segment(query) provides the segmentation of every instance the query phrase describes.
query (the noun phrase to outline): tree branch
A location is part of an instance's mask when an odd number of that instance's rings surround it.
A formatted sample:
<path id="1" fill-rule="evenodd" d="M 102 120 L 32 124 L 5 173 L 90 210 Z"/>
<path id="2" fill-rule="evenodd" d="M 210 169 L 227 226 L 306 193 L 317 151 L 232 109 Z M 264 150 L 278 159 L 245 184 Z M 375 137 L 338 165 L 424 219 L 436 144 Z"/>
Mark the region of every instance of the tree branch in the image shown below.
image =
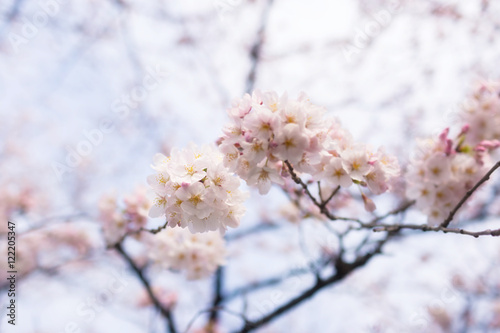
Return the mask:
<path id="1" fill-rule="evenodd" d="M 263 11 L 261 23 L 257 34 L 257 38 L 250 51 L 251 64 L 250 69 L 246 80 L 246 84 L 245 91 L 250 94 L 255 85 L 256 75 L 261 55 L 262 47 L 264 43 L 265 36 L 265 32 L 268 21 L 269 13 L 274 0 L 267 0 L 266 6 Z"/>
<path id="2" fill-rule="evenodd" d="M 282 283 L 287 279 L 293 277 L 307 274 L 312 272 L 311 267 L 305 267 L 303 268 L 299 268 L 293 269 L 283 274 L 252 283 L 248 285 L 238 288 L 230 292 L 228 292 L 224 298 L 224 301 L 228 301 L 237 297 L 262 289 L 270 287 Z M 320 264 L 324 264 L 331 262 L 329 260 Z"/>
<path id="3" fill-rule="evenodd" d="M 415 201 L 409 201 L 403 204 L 399 207 L 385 214 L 374 218 L 371 222 L 366 223 L 358 219 L 341 217 L 335 216 L 326 209 L 325 205 L 321 203 L 312 195 L 307 186 L 295 172 L 291 164 L 287 161 L 284 161 L 292 178 L 295 183 L 301 186 L 306 194 L 327 218 L 331 220 L 342 220 L 355 222 L 359 223 L 361 228 L 368 229 L 372 229 L 376 232 L 384 231 L 388 231 L 392 232 L 404 229 L 462 234 L 472 236 L 476 238 L 480 236 L 500 236 L 500 229 L 476 231 L 470 231 L 459 228 L 448 228 L 449 223 L 451 222 L 457 212 L 462 206 L 481 185 L 487 181 L 496 169 L 500 168 L 500 161 L 493 165 L 490 169 L 466 194 L 448 215 L 447 219 L 442 222 L 439 226 L 430 226 L 426 224 L 419 225 L 413 224 L 382 224 L 376 223 L 390 216 L 398 214 L 403 212 L 415 204 Z"/>
<path id="4" fill-rule="evenodd" d="M 378 224 L 380 225 L 372 226 L 369 225 L 361 227 L 366 228 L 373 228 L 373 232 L 388 231 L 399 231 L 405 229 L 440 232 L 460 234 L 472 236 L 476 238 L 480 236 L 500 236 L 500 229 L 496 229 L 492 230 L 490 229 L 479 231 L 469 231 L 464 229 L 458 228 L 450 228 L 439 226 L 430 226 L 426 224 L 419 225 L 413 224 Z"/>
<path id="5" fill-rule="evenodd" d="M 168 331 L 171 333 L 177 333 L 177 331 L 173 317 L 171 312 L 169 308 L 165 308 L 154 294 L 152 290 L 151 286 L 149 282 L 144 275 L 143 270 L 138 267 L 133 260 L 124 250 L 120 242 L 114 246 L 117 251 L 125 260 L 136 274 L 141 282 L 145 288 L 155 307 L 159 310 L 163 317 L 167 319 Z"/>
<path id="6" fill-rule="evenodd" d="M 281 227 L 277 224 L 272 222 L 263 222 L 254 226 L 238 232 L 235 232 L 226 236 L 226 241 L 232 241 L 243 238 L 250 235 L 261 232 L 274 229 Z"/>
<path id="7" fill-rule="evenodd" d="M 440 227 L 444 228 L 448 227 L 449 224 L 452 220 L 457 212 L 462 206 L 470 197 L 482 184 L 488 180 L 493 172 L 500 167 L 500 161 L 499 161 L 494 165 L 493 165 L 487 173 L 469 190 L 468 190 L 466 194 L 454 208 L 449 214 L 447 218 L 441 223 Z"/>
<path id="8" fill-rule="evenodd" d="M 224 267 L 219 266 L 216 272 L 214 279 L 214 293 L 212 307 L 212 311 L 210 311 L 210 315 L 209 320 L 210 324 L 213 325 L 217 323 L 218 319 L 218 313 L 219 305 L 224 301 L 223 290 Z"/>
<path id="9" fill-rule="evenodd" d="M 378 242 L 375 249 L 362 256 L 358 256 L 354 262 L 350 263 L 344 262 L 342 258 L 338 257 L 335 264 L 336 272 L 327 279 L 322 279 L 318 278 L 315 284 L 311 287 L 307 289 L 301 294 L 259 319 L 254 321 L 250 321 L 246 322 L 242 329 L 234 333 L 248 333 L 266 324 L 286 312 L 310 298 L 322 289 L 343 279 L 353 271 L 360 267 L 364 266 L 372 257 L 381 252 L 382 247 L 385 243 L 394 233 L 389 233 L 386 238 Z"/>

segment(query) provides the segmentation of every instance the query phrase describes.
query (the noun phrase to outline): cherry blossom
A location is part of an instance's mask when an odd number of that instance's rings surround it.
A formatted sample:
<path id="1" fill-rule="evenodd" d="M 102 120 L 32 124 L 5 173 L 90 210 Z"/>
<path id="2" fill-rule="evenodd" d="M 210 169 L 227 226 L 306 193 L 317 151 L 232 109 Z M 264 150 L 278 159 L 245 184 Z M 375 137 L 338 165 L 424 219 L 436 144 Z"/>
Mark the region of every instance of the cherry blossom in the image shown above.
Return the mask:
<path id="1" fill-rule="evenodd" d="M 464 104 L 463 109 L 460 115 L 461 121 L 469 126 L 467 139 L 470 144 L 475 145 L 484 140 L 500 140 L 500 81 L 490 81 L 479 84 L 470 97 Z"/>
<path id="2" fill-rule="evenodd" d="M 165 216 L 169 227 L 177 227 L 188 228 L 191 232 L 195 233 L 219 230 L 222 234 L 229 227 L 238 227 L 240 218 L 244 212 L 243 202 L 245 198 L 245 194 L 239 190 L 239 180 L 223 164 L 225 156 L 211 146 L 205 146 L 200 149 L 192 145 L 182 150 L 174 149 L 169 157 L 159 154 L 155 155 L 153 167 L 157 173 L 148 177 L 148 183 L 156 194 L 149 212 L 150 217 Z"/>
<path id="3" fill-rule="evenodd" d="M 133 193 L 125 197 L 123 208 L 119 204 L 116 196 L 109 194 L 102 197 L 99 202 L 99 218 L 102 224 L 103 232 L 107 245 L 114 245 L 121 241 L 127 233 L 137 232 L 146 225 L 147 221 L 148 212 L 151 206 L 151 202 L 146 195 L 146 189 L 143 187 L 138 187 Z"/>
<path id="4" fill-rule="evenodd" d="M 218 142 L 220 151 L 224 156 L 224 165 L 233 171 L 250 185 L 258 188 L 260 194 L 267 194 L 273 184 L 284 186 L 284 178 L 288 174 L 284 162 L 289 163 L 301 176 L 319 181 L 324 180 L 332 185 L 348 188 L 355 182 L 362 187 L 367 187 L 374 194 L 381 194 L 390 189 L 392 180 L 399 176 L 399 166 L 395 158 L 385 153 L 383 149 L 373 152 L 364 144 L 355 143 L 350 135 L 335 118 L 324 118 L 326 111 L 323 107 L 312 104 L 304 93 L 295 100 L 289 99 L 285 93 L 281 98 L 274 92 L 266 92 L 254 91 L 252 95 L 247 94 L 240 100 L 235 102 L 228 112 L 231 122 L 225 126 L 224 135 Z"/>
<path id="5" fill-rule="evenodd" d="M 183 272 L 189 280 L 200 279 L 208 277 L 221 265 L 225 264 L 225 257 L 226 253 L 223 239 L 219 232 L 208 232 L 200 234 L 192 234 L 189 230 L 180 228 L 168 228 L 148 238 L 150 251 L 148 252 L 151 259 L 154 262 L 164 268 Z"/>
<path id="6" fill-rule="evenodd" d="M 470 132 L 462 130 L 456 139 L 452 140 L 448 138 L 449 129 L 445 129 L 437 139 L 420 141 L 418 148 L 421 152 L 411 161 L 406 174 L 407 188 L 406 193 L 407 197 L 416 201 L 416 206 L 427 215 L 429 224 L 436 225 L 442 223 L 453 208 L 484 174 L 491 165 L 488 148 L 493 149 L 498 147 L 494 144 L 484 146 L 479 143 L 473 148 L 469 145 L 468 136 Z"/>

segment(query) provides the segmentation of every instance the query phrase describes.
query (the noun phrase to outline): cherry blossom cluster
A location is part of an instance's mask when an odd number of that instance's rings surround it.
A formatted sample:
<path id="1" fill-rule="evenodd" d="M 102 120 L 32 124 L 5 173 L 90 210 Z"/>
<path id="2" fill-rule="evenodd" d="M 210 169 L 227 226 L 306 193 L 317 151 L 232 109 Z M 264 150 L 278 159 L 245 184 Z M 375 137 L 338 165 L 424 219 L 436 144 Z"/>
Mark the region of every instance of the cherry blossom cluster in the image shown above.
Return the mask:
<path id="1" fill-rule="evenodd" d="M 16 214 L 29 214 L 27 213 L 42 211 L 45 205 L 47 205 L 46 200 L 41 190 L 38 189 L 29 184 L 19 185 L 16 183 L 7 182 L 5 183 L 0 183 L 0 220 L 6 221 L 12 218 Z M 7 223 L 0 223 L 0 233 L 7 233 Z"/>
<path id="2" fill-rule="evenodd" d="M 183 272 L 189 280 L 205 278 L 214 273 L 217 268 L 225 263 L 225 257 L 226 253 L 224 240 L 219 232 L 210 232 L 195 234 L 191 233 L 188 229 L 178 228 L 166 228 L 150 238 L 149 239 L 150 248 L 149 255 L 152 261 L 165 268 Z"/>
<path id="3" fill-rule="evenodd" d="M 62 225 L 34 230 L 23 233 L 17 235 L 18 242 L 24 246 L 16 247 L 16 267 L 20 277 L 25 277 L 37 269 L 50 269 L 73 259 L 82 257 L 88 254 L 96 245 L 85 228 L 74 224 L 67 223 Z M 7 282 L 8 270 L 9 272 L 7 260 L 0 262 L 0 288 Z M 7 258 L 8 247 L 6 237 L 0 243 L 0 254 Z"/>
<path id="4" fill-rule="evenodd" d="M 500 82 L 488 82 L 480 85 L 464 105 L 459 116 L 460 121 L 465 122 L 455 139 L 449 139 L 449 129 L 444 130 L 437 139 L 432 139 L 421 141 L 418 148 L 419 153 L 410 163 L 406 177 L 407 186 L 406 193 L 408 198 L 416 200 L 416 206 L 428 216 L 428 223 L 434 225 L 443 222 L 451 211 L 466 193 L 470 189 L 476 184 L 492 165 L 491 153 L 500 146 Z"/>
<path id="5" fill-rule="evenodd" d="M 500 140 L 500 82 L 491 81 L 479 85 L 472 95 L 464 105 L 461 114 L 462 121 L 470 126 L 467 136 L 468 143 L 475 145 L 484 140 Z"/>
<path id="6" fill-rule="evenodd" d="M 224 129 L 224 135 L 219 141 L 219 149 L 224 155 L 224 163 L 230 170 L 235 172 L 251 186 L 256 186 L 261 194 L 269 193 L 272 182 L 284 186 L 284 177 L 287 173 L 285 161 L 293 165 L 294 170 L 314 180 L 323 180 L 335 187 L 340 186 L 346 188 L 355 183 L 364 187 L 368 187 L 373 194 L 380 194 L 388 190 L 393 179 L 399 175 L 399 166 L 395 158 L 385 153 L 383 149 L 372 151 L 368 146 L 354 142 L 351 136 L 339 123 L 335 118 L 324 118 L 325 109 L 310 102 L 306 95 L 302 94 L 297 100 L 288 99 L 286 94 L 280 97 L 274 92 L 263 92 L 256 91 L 251 95 L 247 94 L 241 99 L 234 102 L 228 113 L 231 121 Z"/>
<path id="7" fill-rule="evenodd" d="M 200 149 L 193 145 L 182 150 L 173 149 L 169 157 L 159 154 L 155 154 L 153 168 L 157 173 L 148 177 L 148 183 L 153 189 L 156 195 L 149 213 L 151 217 L 166 216 L 168 226 L 172 227 L 179 226 L 183 228 L 188 228 L 193 233 L 219 230 L 223 234 L 228 227 L 237 227 L 245 210 L 243 205 L 246 195 L 239 189 L 240 181 L 222 163 L 223 155 L 211 146 L 205 146 Z"/>
<path id="8" fill-rule="evenodd" d="M 429 224 L 436 225 L 444 221 L 450 212 L 458 203 L 468 190 L 472 188 L 486 172 L 491 164 L 488 152 L 500 145 L 496 141 L 483 141 L 474 146 L 467 145 L 467 133 L 470 127 L 466 125 L 454 141 L 449 138 L 449 129 L 444 130 L 437 140 L 428 140 L 419 142 L 419 154 L 411 161 L 406 175 L 407 187 L 406 193 L 407 197 L 416 201 L 416 206 L 427 215 Z"/>
<path id="9" fill-rule="evenodd" d="M 111 246 L 116 244 L 121 241 L 126 234 L 138 231 L 146 225 L 147 221 L 148 212 L 151 206 L 150 200 L 147 197 L 145 188 L 139 187 L 133 193 L 124 198 L 124 207 L 119 206 L 116 196 L 112 195 L 106 195 L 102 197 L 99 203 L 100 220 L 102 223 L 103 232 L 107 244 Z"/>

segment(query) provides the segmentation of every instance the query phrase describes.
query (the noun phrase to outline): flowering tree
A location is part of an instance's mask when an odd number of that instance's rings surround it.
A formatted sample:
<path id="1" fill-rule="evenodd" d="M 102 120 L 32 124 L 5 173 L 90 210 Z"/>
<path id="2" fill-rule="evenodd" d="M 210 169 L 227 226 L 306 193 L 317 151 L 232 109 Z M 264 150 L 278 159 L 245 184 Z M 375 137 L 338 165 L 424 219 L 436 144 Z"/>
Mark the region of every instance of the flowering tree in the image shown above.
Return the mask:
<path id="1" fill-rule="evenodd" d="M 410 135 L 402 153 L 388 147 L 375 147 L 349 132 L 329 111 L 304 94 L 293 96 L 254 89 L 261 86 L 256 80 L 262 62 L 270 11 L 275 1 L 265 1 L 255 40 L 248 46 L 250 65 L 244 81 L 246 93 L 227 109 L 227 124 L 219 129 L 219 139 L 201 146 L 192 144 L 170 148 L 163 146 L 149 160 L 135 159 L 142 170 L 152 161 L 152 172 L 134 191 L 113 193 L 98 190 L 99 202 L 91 201 L 97 213 L 83 212 L 52 217 L 47 212 L 59 201 L 47 194 L 43 183 L 24 181 L 22 173 L 12 181 L 1 178 L 0 213 L 4 221 L 22 221 L 15 226 L 1 224 L 0 250 L 7 259 L 9 237 L 17 231 L 16 264 L 18 281 L 36 280 L 42 275 L 72 283 L 82 274 L 85 285 L 97 272 L 124 264 L 132 282 L 117 273 L 98 298 L 75 306 L 77 315 L 87 322 L 95 319 L 109 301 L 134 282 L 144 293 L 121 301 L 128 309 L 116 311 L 124 323 L 135 311 L 142 317 L 148 317 L 143 309 L 154 309 L 150 326 L 138 323 L 139 331 L 196 332 L 200 333 L 264 331 L 279 318 L 290 318 L 315 296 L 328 293 L 329 287 L 356 284 L 357 273 L 373 280 L 365 271 L 376 259 L 386 257 L 387 249 L 405 240 L 418 239 L 419 235 L 435 233 L 439 243 L 449 241 L 452 234 L 480 243 L 484 238 L 500 236 L 500 225 L 480 227 L 473 223 L 498 215 L 498 184 L 492 179 L 500 165 L 500 83 L 489 81 L 480 82 L 459 110 L 457 119 L 448 121 L 436 135 L 421 140 Z M 500 325 L 498 262 L 494 262 L 484 275 L 467 279 L 461 271 L 452 278 L 453 293 L 451 298 L 447 290 L 439 297 L 440 305 L 426 308 L 436 331 L 453 332 L 459 328 L 482 331 L 499 329 Z M 161 80 L 162 74 L 141 77 L 129 95 L 111 103 L 111 111 L 124 116 L 140 106 L 142 96 L 153 91 L 151 80 Z M 272 191 L 283 196 L 278 217 L 265 210 L 258 217 L 249 197 L 272 202 Z M 2 145 L 0 153 L 7 166 L 29 163 L 19 156 L 24 151 L 9 142 Z M 0 276 L 1 298 L 11 287 L 6 262 L 2 262 Z M 430 330 L 423 315 L 410 316 L 412 332 Z M 221 16 L 227 15 L 241 4 L 231 1 L 216 4 Z M 78 198 L 87 182 L 75 177 L 71 194 Z M 65 333 L 86 331 L 77 323 L 69 322 L 62 328 Z M 432 11 L 434 16 L 459 16 L 451 7 Z M 131 63 L 139 63 L 130 47 L 132 33 L 124 28 Z M 298 230 L 299 244 L 284 244 L 291 230 Z M 458 293 L 465 301 L 452 308 L 447 301 Z M 179 25 L 185 24 L 159 10 L 153 13 Z M 146 113 L 130 120 L 155 123 Z M 82 159 L 74 162 L 86 173 L 91 167 Z M 127 2 L 118 1 L 113 5 L 125 11 L 131 10 Z M 350 58 L 357 56 L 361 48 L 344 49 Z M 258 259 L 249 255 L 259 246 L 264 254 Z M 92 143 L 100 141 L 95 131 L 86 136 Z M 61 176 L 69 167 L 57 164 L 55 170 Z M 378 297 L 376 285 L 361 285 Z M 369 331 L 386 332 L 383 322 Z M 191 45 L 190 37 L 183 36 L 177 43 Z M 348 297 L 362 299 L 366 294 L 352 292 Z M 24 47 L 24 39 L 14 39 L 16 48 Z M 318 329 L 307 326 L 307 330 L 331 331 L 322 326 Z M 261 301 L 262 293 L 270 290 L 271 295 Z M 68 274 L 67 266 L 77 270 L 78 274 Z M 272 292 L 281 286 L 291 292 Z M 257 246 L 249 247 L 249 240 L 257 242 Z M 157 133 L 143 133 L 148 139 Z M 133 164 L 128 157 L 125 168 Z M 38 216 L 46 216 L 33 224 Z"/>
<path id="2" fill-rule="evenodd" d="M 462 112 L 460 126 L 447 128 L 437 137 L 418 142 L 416 157 L 401 171 L 396 157 L 389 154 L 382 148 L 374 150 L 366 144 L 356 142 L 335 118 L 324 118 L 325 109 L 314 104 L 304 95 L 294 99 L 271 92 L 255 92 L 235 101 L 228 111 L 230 121 L 223 129 L 223 135 L 217 143 L 199 148 L 193 145 L 183 149 L 173 148 L 169 156 L 158 153 L 153 159 L 154 174 L 146 179 L 153 197 L 149 198 L 144 187 L 123 198 L 123 206 L 115 196 L 103 196 L 99 205 L 103 235 L 109 248 L 118 252 L 126 261 L 145 287 L 150 300 L 165 318 L 170 333 L 180 332 L 174 319 L 175 299 L 172 294 L 155 291 L 144 270 L 150 265 L 181 272 L 188 280 L 214 278 L 213 302 L 204 311 L 210 314 L 204 332 L 219 332 L 219 312 L 226 312 L 239 317 L 242 323 L 238 332 L 252 332 L 291 310 L 328 286 L 340 282 L 381 253 L 385 244 L 406 234 L 405 229 L 461 234 L 468 236 L 500 236 L 500 229 L 472 230 L 454 226 L 476 191 L 481 188 L 500 165 L 497 149 L 500 145 L 500 83 L 484 83 L 479 86 Z M 285 216 L 298 224 L 305 219 L 316 219 L 334 239 L 305 268 L 292 270 L 286 274 L 229 290 L 224 285 L 226 257 L 225 242 L 236 242 L 241 238 L 278 227 L 271 223 L 263 223 L 251 229 L 240 227 L 240 219 L 245 213 L 244 203 L 247 193 L 239 188 L 243 181 L 265 196 L 273 186 L 279 187 L 291 201 Z M 39 251 L 61 253 L 61 247 L 71 247 L 81 256 L 91 250 L 91 241 L 75 226 L 24 233 L 21 241 L 32 244 L 17 255 L 22 274 L 26 275 L 38 267 L 33 254 Z M 308 288 L 259 317 L 254 318 L 224 305 L 237 298 L 248 297 L 252 292 L 284 282 L 289 277 L 311 273 L 315 282 Z M 13 212 L 33 209 L 31 195 L 4 191 L 3 214 L 11 217 Z M 125 243 L 133 237 L 143 248 L 147 256 L 140 265 L 128 252 Z M 418 210 L 427 216 L 428 222 L 424 224 L 409 224 L 404 214 L 410 210 Z M 375 196 L 391 196 L 396 206 L 380 213 L 375 204 Z M 490 203 L 477 199 L 469 209 L 469 218 L 484 214 Z M 165 220 L 155 228 L 148 228 L 148 217 Z M 239 232 L 224 236 L 228 228 L 243 229 Z M 344 241 L 355 234 L 358 241 Z"/>
<path id="3" fill-rule="evenodd" d="M 187 279 L 203 279 L 215 275 L 213 304 L 205 310 L 210 314 L 204 330 L 211 333 L 218 330 L 218 312 L 225 311 L 241 317 L 242 325 L 238 332 L 249 332 L 257 329 L 297 306 L 327 286 L 338 283 L 381 253 L 384 245 L 394 239 L 403 236 L 405 228 L 474 236 L 500 236 L 500 229 L 472 231 L 453 226 L 467 202 L 500 165 L 495 159 L 496 150 L 500 145 L 498 127 L 490 124 L 500 121 L 500 86 L 496 83 L 481 84 L 474 93 L 467 108 L 463 110 L 463 119 L 469 122 L 459 127 L 455 139 L 450 139 L 450 127 L 436 137 L 418 144 L 416 158 L 401 172 L 397 159 L 380 148 L 374 151 L 364 144 L 356 143 L 348 132 L 334 119 L 323 119 L 324 109 L 311 103 L 304 94 L 296 100 L 270 92 L 247 94 L 227 111 L 231 120 L 223 130 L 224 134 L 218 142 L 218 148 L 209 145 L 199 148 L 193 145 L 181 150 L 174 148 L 169 156 L 155 155 L 152 167 L 156 172 L 147 181 L 155 195 L 151 201 L 147 199 L 143 189 L 126 198 L 122 208 L 113 197 L 103 197 L 100 207 L 103 232 L 109 247 L 113 248 L 123 256 L 143 283 L 151 300 L 165 318 L 170 332 L 178 332 L 173 316 L 175 301 L 164 302 L 156 295 L 142 269 L 125 250 L 123 243 L 129 237 L 136 238 L 145 248 L 151 264 L 184 273 Z M 239 189 L 240 179 L 258 190 L 261 195 L 266 195 L 272 186 L 279 186 L 289 198 L 292 206 L 287 214 L 290 220 L 315 219 L 336 238 L 306 269 L 291 271 L 282 277 L 258 281 L 229 292 L 224 285 L 225 244 L 224 235 L 228 227 L 240 228 L 240 219 L 244 212 L 245 193 Z M 296 296 L 286 301 L 262 316 L 253 319 L 224 305 L 234 298 L 245 297 L 261 288 L 277 284 L 296 274 L 312 274 L 316 282 Z M 373 198 L 387 192 L 393 197 L 397 205 L 387 212 L 378 213 Z M 409 209 L 421 210 L 428 218 L 427 224 L 409 224 L 404 217 Z M 263 224 L 234 235 L 227 242 L 274 226 Z M 161 217 L 166 221 L 153 230 L 146 227 L 148 211 L 150 217 Z M 343 241 L 354 234 L 364 235 L 357 242 L 349 243 Z M 348 209 L 356 214 L 352 216 L 340 215 Z M 478 200 L 474 205 L 486 205 Z"/>

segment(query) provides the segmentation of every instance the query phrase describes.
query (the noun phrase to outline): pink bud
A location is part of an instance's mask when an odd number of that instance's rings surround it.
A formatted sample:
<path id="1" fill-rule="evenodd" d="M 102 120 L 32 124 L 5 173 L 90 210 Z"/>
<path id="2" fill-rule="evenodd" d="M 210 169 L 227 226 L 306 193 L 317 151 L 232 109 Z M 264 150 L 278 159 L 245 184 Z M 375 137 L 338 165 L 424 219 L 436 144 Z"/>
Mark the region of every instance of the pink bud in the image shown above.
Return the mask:
<path id="1" fill-rule="evenodd" d="M 366 211 L 371 212 L 375 211 L 376 207 L 376 206 L 373 201 L 369 198 L 363 193 L 362 194 L 362 198 L 364 202 L 364 207 Z"/>
<path id="2" fill-rule="evenodd" d="M 279 146 L 279 144 L 274 141 L 271 141 L 268 146 L 269 146 L 270 150 L 272 148 L 275 148 Z"/>
<path id="3" fill-rule="evenodd" d="M 448 134 L 449 134 L 449 128 L 446 128 L 439 136 L 440 141 L 446 142 Z"/>
<path id="4" fill-rule="evenodd" d="M 483 140 L 478 144 L 478 148 L 480 146 L 486 149 L 495 149 L 499 147 L 500 147 L 500 141 L 496 140 Z"/>
<path id="5" fill-rule="evenodd" d="M 451 154 L 453 149 L 452 148 L 453 144 L 452 140 L 448 139 L 446 141 L 445 153 L 446 155 L 450 155 Z"/>
<path id="6" fill-rule="evenodd" d="M 459 136 L 466 134 L 469 130 L 470 129 L 470 125 L 469 124 L 465 124 L 462 128 L 460 133 Z"/>

